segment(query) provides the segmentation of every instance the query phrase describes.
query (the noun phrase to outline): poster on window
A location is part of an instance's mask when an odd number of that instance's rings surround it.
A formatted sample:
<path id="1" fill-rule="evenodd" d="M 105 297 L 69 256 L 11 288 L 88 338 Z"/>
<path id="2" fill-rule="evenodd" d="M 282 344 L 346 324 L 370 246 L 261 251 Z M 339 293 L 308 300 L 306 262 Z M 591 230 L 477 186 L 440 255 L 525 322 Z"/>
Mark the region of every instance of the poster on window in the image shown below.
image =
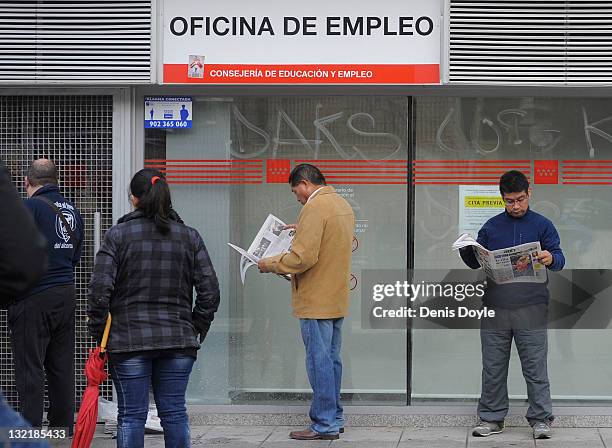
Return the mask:
<path id="1" fill-rule="evenodd" d="M 488 219 L 504 211 L 504 205 L 500 194 L 499 187 L 495 185 L 459 185 L 459 235 L 466 233 L 470 234 L 476 239 L 479 230 Z"/>
<path id="2" fill-rule="evenodd" d="M 178 1 L 163 0 L 163 84 L 203 83 L 208 84 L 440 84 L 440 72 L 442 0 L 384 0 L 377 2 L 356 2 L 349 0 L 315 0 L 289 3 L 278 0 L 259 2 L 244 0 L 221 2 L 209 0 L 186 0 Z"/>

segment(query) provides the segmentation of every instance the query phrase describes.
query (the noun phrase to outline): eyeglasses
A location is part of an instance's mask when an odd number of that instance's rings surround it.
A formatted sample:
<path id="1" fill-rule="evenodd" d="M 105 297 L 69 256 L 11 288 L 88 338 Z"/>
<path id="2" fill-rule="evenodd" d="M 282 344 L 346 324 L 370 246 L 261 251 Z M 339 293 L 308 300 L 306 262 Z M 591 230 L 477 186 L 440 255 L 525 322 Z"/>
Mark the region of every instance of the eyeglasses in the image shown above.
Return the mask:
<path id="1" fill-rule="evenodd" d="M 513 206 L 515 203 L 520 204 L 524 203 L 528 198 L 528 196 L 527 195 L 514 199 L 509 199 L 503 198 L 503 200 L 506 206 Z"/>

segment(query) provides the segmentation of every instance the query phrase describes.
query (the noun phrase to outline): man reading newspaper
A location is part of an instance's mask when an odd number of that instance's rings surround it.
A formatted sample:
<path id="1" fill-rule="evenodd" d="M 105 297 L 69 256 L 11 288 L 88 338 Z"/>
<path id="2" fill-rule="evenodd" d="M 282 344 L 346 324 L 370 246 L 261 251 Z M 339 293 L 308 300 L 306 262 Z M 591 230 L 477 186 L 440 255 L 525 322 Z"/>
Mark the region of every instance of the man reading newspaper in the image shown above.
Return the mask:
<path id="1" fill-rule="evenodd" d="M 339 195 L 333 187 L 326 185 L 325 178 L 318 168 L 309 164 L 299 164 L 292 170 L 288 180 L 292 191 L 303 207 L 299 214 L 295 237 L 290 252 L 259 260 L 258 266 L 261 272 L 292 274 L 292 301 L 293 313 L 300 321 L 300 327 L 306 354 L 306 371 L 314 393 L 309 414 L 312 424 L 308 429 L 290 432 L 289 438 L 300 440 L 336 440 L 344 430 L 344 418 L 340 395 L 342 372 L 341 345 L 342 339 L 341 331 L 343 322 L 349 311 L 349 281 L 355 220 L 353 210 L 346 200 Z"/>
<path id="2" fill-rule="evenodd" d="M 473 430 L 473 436 L 486 436 L 502 432 L 509 405 L 507 379 L 512 340 L 516 345 L 527 386 L 529 406 L 526 417 L 533 429 L 533 438 L 551 438 L 550 424 L 553 419 L 549 380 L 547 370 L 547 321 L 549 293 L 546 282 L 514 282 L 499 284 L 489 278 L 484 299 L 486 306 L 495 310 L 495 319 L 482 321 L 481 328 L 482 362 L 483 362 L 481 395 L 478 406 L 479 423 Z M 488 220 L 478 232 L 477 242 L 487 250 L 494 251 L 526 243 L 539 242 L 541 250 L 520 256 L 511 262 L 515 278 L 527 272 L 529 256 L 553 271 L 561 270 L 565 262 L 558 233 L 551 221 L 528 208 L 532 190 L 525 175 L 518 171 L 509 171 L 500 177 L 500 192 L 505 205 L 505 211 Z M 460 249 L 461 257 L 468 266 L 475 269 L 480 267 L 474 247 L 470 245 Z"/>

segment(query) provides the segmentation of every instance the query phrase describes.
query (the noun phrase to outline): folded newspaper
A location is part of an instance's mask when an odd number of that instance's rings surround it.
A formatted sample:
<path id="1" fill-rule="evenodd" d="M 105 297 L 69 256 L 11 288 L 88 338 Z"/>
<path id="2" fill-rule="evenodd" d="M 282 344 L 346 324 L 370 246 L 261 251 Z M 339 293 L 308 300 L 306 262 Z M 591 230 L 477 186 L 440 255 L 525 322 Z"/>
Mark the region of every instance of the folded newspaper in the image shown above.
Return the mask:
<path id="1" fill-rule="evenodd" d="M 227 244 L 241 254 L 240 267 L 240 271 L 242 283 L 244 284 L 246 272 L 250 267 L 257 264 L 260 259 L 274 256 L 285 252 L 289 252 L 291 248 L 291 244 L 295 233 L 295 229 L 283 229 L 287 225 L 274 215 L 269 214 L 247 251 L 231 243 Z M 285 279 L 290 280 L 290 275 L 280 275 Z"/>
<path id="2" fill-rule="evenodd" d="M 542 250 L 539 242 L 532 242 L 506 248 L 490 251 L 480 245 L 471 235 L 463 233 L 452 245 L 453 250 L 456 250 L 473 245 L 475 256 L 488 277 L 498 284 L 502 284 L 520 282 L 534 282 L 541 283 L 545 282 L 547 278 L 546 267 L 538 261 L 537 254 Z"/>

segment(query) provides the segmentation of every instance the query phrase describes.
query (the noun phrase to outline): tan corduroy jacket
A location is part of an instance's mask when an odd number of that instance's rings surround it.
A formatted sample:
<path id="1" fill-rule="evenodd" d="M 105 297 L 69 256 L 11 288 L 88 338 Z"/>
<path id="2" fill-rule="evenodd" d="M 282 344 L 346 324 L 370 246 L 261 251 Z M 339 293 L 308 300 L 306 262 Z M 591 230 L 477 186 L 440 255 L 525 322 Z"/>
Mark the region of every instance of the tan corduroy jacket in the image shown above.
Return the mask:
<path id="1" fill-rule="evenodd" d="M 352 248 L 355 220 L 352 208 L 331 186 L 325 186 L 304 206 L 298 218 L 297 229 L 292 245 L 291 252 L 264 259 L 265 266 L 272 272 L 292 275 L 292 303 L 294 316 L 298 318 L 323 319 L 331 319 L 347 316 L 349 305 L 349 283 Z"/>

